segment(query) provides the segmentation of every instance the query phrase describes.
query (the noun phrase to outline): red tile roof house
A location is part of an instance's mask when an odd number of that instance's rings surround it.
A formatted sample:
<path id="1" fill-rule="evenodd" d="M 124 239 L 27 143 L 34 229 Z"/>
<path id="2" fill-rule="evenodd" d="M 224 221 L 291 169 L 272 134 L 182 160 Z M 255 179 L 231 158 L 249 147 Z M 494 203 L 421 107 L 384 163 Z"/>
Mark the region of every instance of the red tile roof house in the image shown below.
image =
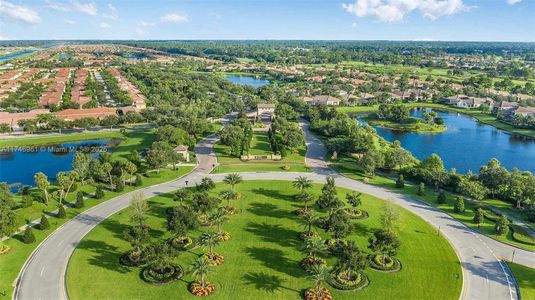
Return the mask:
<path id="1" fill-rule="evenodd" d="M 22 128 L 18 125 L 18 121 L 25 120 L 32 120 L 36 119 L 38 115 L 50 113 L 51 112 L 47 109 L 35 109 L 28 112 L 17 113 L 1 112 L 0 113 L 0 124 L 6 124 L 10 125 L 13 130 L 21 130 Z"/>
<path id="2" fill-rule="evenodd" d="M 85 118 L 92 118 L 101 119 L 108 116 L 116 115 L 116 108 L 102 107 L 97 108 L 81 109 L 68 109 L 54 113 L 58 118 L 65 120 L 71 121 L 80 119 Z"/>

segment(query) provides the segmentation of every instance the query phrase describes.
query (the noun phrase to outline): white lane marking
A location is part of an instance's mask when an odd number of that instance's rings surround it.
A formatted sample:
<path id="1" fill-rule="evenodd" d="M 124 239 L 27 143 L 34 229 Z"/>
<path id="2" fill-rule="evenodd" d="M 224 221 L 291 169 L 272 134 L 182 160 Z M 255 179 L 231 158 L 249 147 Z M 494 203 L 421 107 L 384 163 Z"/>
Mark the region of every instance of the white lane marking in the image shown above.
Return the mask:
<path id="1" fill-rule="evenodd" d="M 45 269 L 45 267 L 43 267 L 40 273 L 41 278 L 42 277 Z"/>
<path id="2" fill-rule="evenodd" d="M 63 241 L 64 240 L 60 241 L 57 245 L 58 248 L 62 245 Z"/>

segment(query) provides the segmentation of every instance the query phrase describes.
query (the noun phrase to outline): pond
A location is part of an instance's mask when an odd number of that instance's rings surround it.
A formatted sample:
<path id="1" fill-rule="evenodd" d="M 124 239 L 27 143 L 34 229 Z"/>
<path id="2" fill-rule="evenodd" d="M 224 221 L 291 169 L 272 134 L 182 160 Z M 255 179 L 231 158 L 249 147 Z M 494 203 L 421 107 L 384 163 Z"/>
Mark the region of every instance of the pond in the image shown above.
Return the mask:
<path id="1" fill-rule="evenodd" d="M 227 75 L 224 77 L 232 82 L 232 83 L 240 85 L 250 85 L 256 88 L 269 84 L 271 82 L 268 80 L 262 79 L 251 76 L 231 75 Z"/>
<path id="2" fill-rule="evenodd" d="M 109 151 L 111 147 L 116 145 L 121 141 L 113 140 L 88 140 L 86 141 L 65 143 L 58 145 L 36 146 L 5 148 L 1 149 L 0 154 L 0 182 L 15 183 L 20 183 L 24 185 L 34 185 L 34 175 L 38 172 L 42 172 L 46 174 L 50 181 L 54 180 L 56 174 L 60 171 L 67 171 L 71 170 L 72 162 L 75 152 L 79 151 L 96 154 L 102 151 Z"/>
<path id="3" fill-rule="evenodd" d="M 515 167 L 535 173 L 535 140 L 515 136 L 491 126 L 482 124 L 472 117 L 457 113 L 440 111 L 437 115 L 443 118 L 448 129 L 444 132 L 437 134 L 426 134 L 411 132 L 403 132 L 377 127 L 377 133 L 390 142 L 398 139 L 402 146 L 419 159 L 423 159 L 433 153 L 437 154 L 442 158 L 447 169 L 456 168 L 459 173 L 466 173 L 469 169 L 477 173 L 480 167 L 493 158 L 497 158 L 503 166 L 510 170 Z M 422 109 L 411 110 L 411 116 L 422 118 Z"/>

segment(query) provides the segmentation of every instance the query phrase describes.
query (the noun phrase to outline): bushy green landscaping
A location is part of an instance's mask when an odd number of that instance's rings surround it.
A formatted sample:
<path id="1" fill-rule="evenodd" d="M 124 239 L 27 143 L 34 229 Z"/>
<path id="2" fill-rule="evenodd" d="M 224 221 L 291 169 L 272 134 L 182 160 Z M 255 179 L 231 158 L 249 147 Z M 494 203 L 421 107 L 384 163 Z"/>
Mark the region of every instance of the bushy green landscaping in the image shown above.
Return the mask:
<path id="1" fill-rule="evenodd" d="M 433 188 L 429 187 L 425 190 L 425 195 L 418 195 L 418 185 L 411 183 L 405 182 L 405 188 L 396 188 L 396 180 L 383 176 L 376 176 L 372 178 L 368 178 L 359 167 L 349 161 L 344 161 L 344 163 L 331 165 L 332 168 L 344 175 L 354 179 L 367 182 L 367 183 L 405 194 L 422 201 L 428 204 L 439 208 L 462 222 L 469 227 L 497 240 L 517 246 L 531 251 L 535 251 L 535 240 L 523 229 L 518 226 L 512 226 L 516 230 L 511 230 L 505 235 L 495 235 L 495 223 L 492 219 L 498 219 L 497 215 L 488 210 L 484 210 L 487 217 L 480 225 L 474 223 L 475 205 L 470 202 L 466 202 L 465 207 L 465 212 L 461 213 L 454 212 L 454 195 L 448 194 L 446 203 L 442 204 L 437 204 L 437 198 L 438 194 Z M 484 206 L 486 202 L 481 202 L 480 206 Z"/>
<path id="2" fill-rule="evenodd" d="M 297 192 L 291 182 L 277 181 L 247 181 L 235 186 L 242 198 L 230 202 L 239 211 L 222 227 L 232 237 L 214 249 L 224 256 L 224 263 L 216 268 L 208 277 L 209 281 L 215 283 L 216 290 L 211 299 L 300 299 L 305 289 L 313 286 L 313 282 L 306 279 L 307 273 L 298 265 L 305 256 L 302 250 L 303 244 L 298 235 L 305 230 L 299 223 L 295 211 L 304 205 L 295 199 Z M 370 278 L 370 285 L 361 291 L 353 292 L 343 292 L 331 289 L 334 299 L 353 299 L 357 297 L 379 299 L 423 299 L 441 295 L 441 299 L 458 299 L 462 283 L 461 267 L 453 250 L 446 240 L 424 221 L 408 211 L 395 207 L 400 216 L 399 237 L 402 244 L 397 257 L 402 263 L 403 269 L 396 273 L 385 273 L 366 269 L 365 273 Z M 70 299 L 105 298 L 122 299 L 145 298 L 165 298 L 196 299 L 188 291 L 188 285 L 194 279 L 190 274 L 169 284 L 158 286 L 147 284 L 140 279 L 140 270 L 124 267 L 119 264 L 119 257 L 132 247 L 123 238 L 123 231 L 130 226 L 130 210 L 124 210 L 107 219 L 87 235 L 72 256 L 69 264 L 67 276 L 67 286 Z M 368 195 L 363 195 L 361 208 L 369 213 L 369 218 L 356 221 L 354 230 L 350 237 L 361 249 L 367 251 L 368 239 L 379 225 L 379 220 L 384 208 L 384 201 Z M 171 236 L 166 229 L 166 208 L 177 205 L 172 195 L 165 194 L 149 200 L 150 210 L 146 221 L 151 229 L 152 240 L 162 240 Z M 198 255 L 204 253 L 200 247 L 191 251 L 182 253 L 176 260 L 185 270 Z M 229 187 L 219 183 L 210 194 L 215 195 Z M 202 227 L 188 235 L 196 239 L 206 228 Z M 310 191 L 317 198 L 321 185 L 314 185 Z M 338 198 L 343 199 L 348 190 L 338 189 Z M 324 230 L 315 228 L 323 238 L 331 238 Z M 334 264 L 333 257 L 325 257 L 329 266 Z M 326 211 L 319 211 L 319 215 L 326 216 Z"/>
<path id="3" fill-rule="evenodd" d="M 174 179 L 190 172 L 193 167 L 189 166 L 184 166 L 175 171 L 167 169 L 161 170 L 159 174 L 155 172 L 149 172 L 143 179 L 143 186 L 139 187 L 128 186 L 121 192 L 106 191 L 104 198 L 99 200 L 91 198 L 85 200 L 85 206 L 82 208 L 70 208 L 66 210 L 67 214 L 67 218 L 63 219 L 52 217 L 49 219 L 50 229 L 44 231 L 36 229 L 32 230 L 36 238 L 36 242 L 31 244 L 25 244 L 22 240 L 24 233 L 20 233 L 9 239 L 4 243 L 12 248 L 10 252 L 4 255 L 0 255 L 0 291 L 6 291 L 7 295 L 11 295 L 13 291 L 12 285 L 23 265 L 31 253 L 47 236 L 64 223 L 81 212 L 112 198 L 125 193 L 147 186 L 168 181 Z M 51 202 L 48 207 L 41 203 L 34 202 L 33 207 L 22 209 L 25 211 L 16 211 L 17 221 L 24 225 L 27 220 L 32 220 L 40 217 L 43 211 L 54 211 L 57 207 L 55 202 Z M 94 192 L 94 188 L 90 186 L 86 186 L 79 188 L 90 195 Z M 73 193 L 68 196 L 67 201 L 73 202 L 77 193 Z"/>

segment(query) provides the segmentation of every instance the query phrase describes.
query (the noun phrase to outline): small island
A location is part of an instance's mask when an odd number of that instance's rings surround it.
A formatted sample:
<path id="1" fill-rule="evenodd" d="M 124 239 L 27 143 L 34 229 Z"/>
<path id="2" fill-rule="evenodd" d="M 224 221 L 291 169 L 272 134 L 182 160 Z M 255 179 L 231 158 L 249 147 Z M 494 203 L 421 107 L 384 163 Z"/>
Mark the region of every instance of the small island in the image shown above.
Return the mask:
<path id="1" fill-rule="evenodd" d="M 380 104 L 378 111 L 367 116 L 363 119 L 373 126 L 377 126 L 398 131 L 408 131 L 422 133 L 441 133 L 448 129 L 444 124 L 443 118 L 437 116 L 436 111 L 424 111 L 423 113 L 424 119 L 414 117 L 410 117 L 408 107 L 401 104 L 396 104 L 392 105 Z"/>

